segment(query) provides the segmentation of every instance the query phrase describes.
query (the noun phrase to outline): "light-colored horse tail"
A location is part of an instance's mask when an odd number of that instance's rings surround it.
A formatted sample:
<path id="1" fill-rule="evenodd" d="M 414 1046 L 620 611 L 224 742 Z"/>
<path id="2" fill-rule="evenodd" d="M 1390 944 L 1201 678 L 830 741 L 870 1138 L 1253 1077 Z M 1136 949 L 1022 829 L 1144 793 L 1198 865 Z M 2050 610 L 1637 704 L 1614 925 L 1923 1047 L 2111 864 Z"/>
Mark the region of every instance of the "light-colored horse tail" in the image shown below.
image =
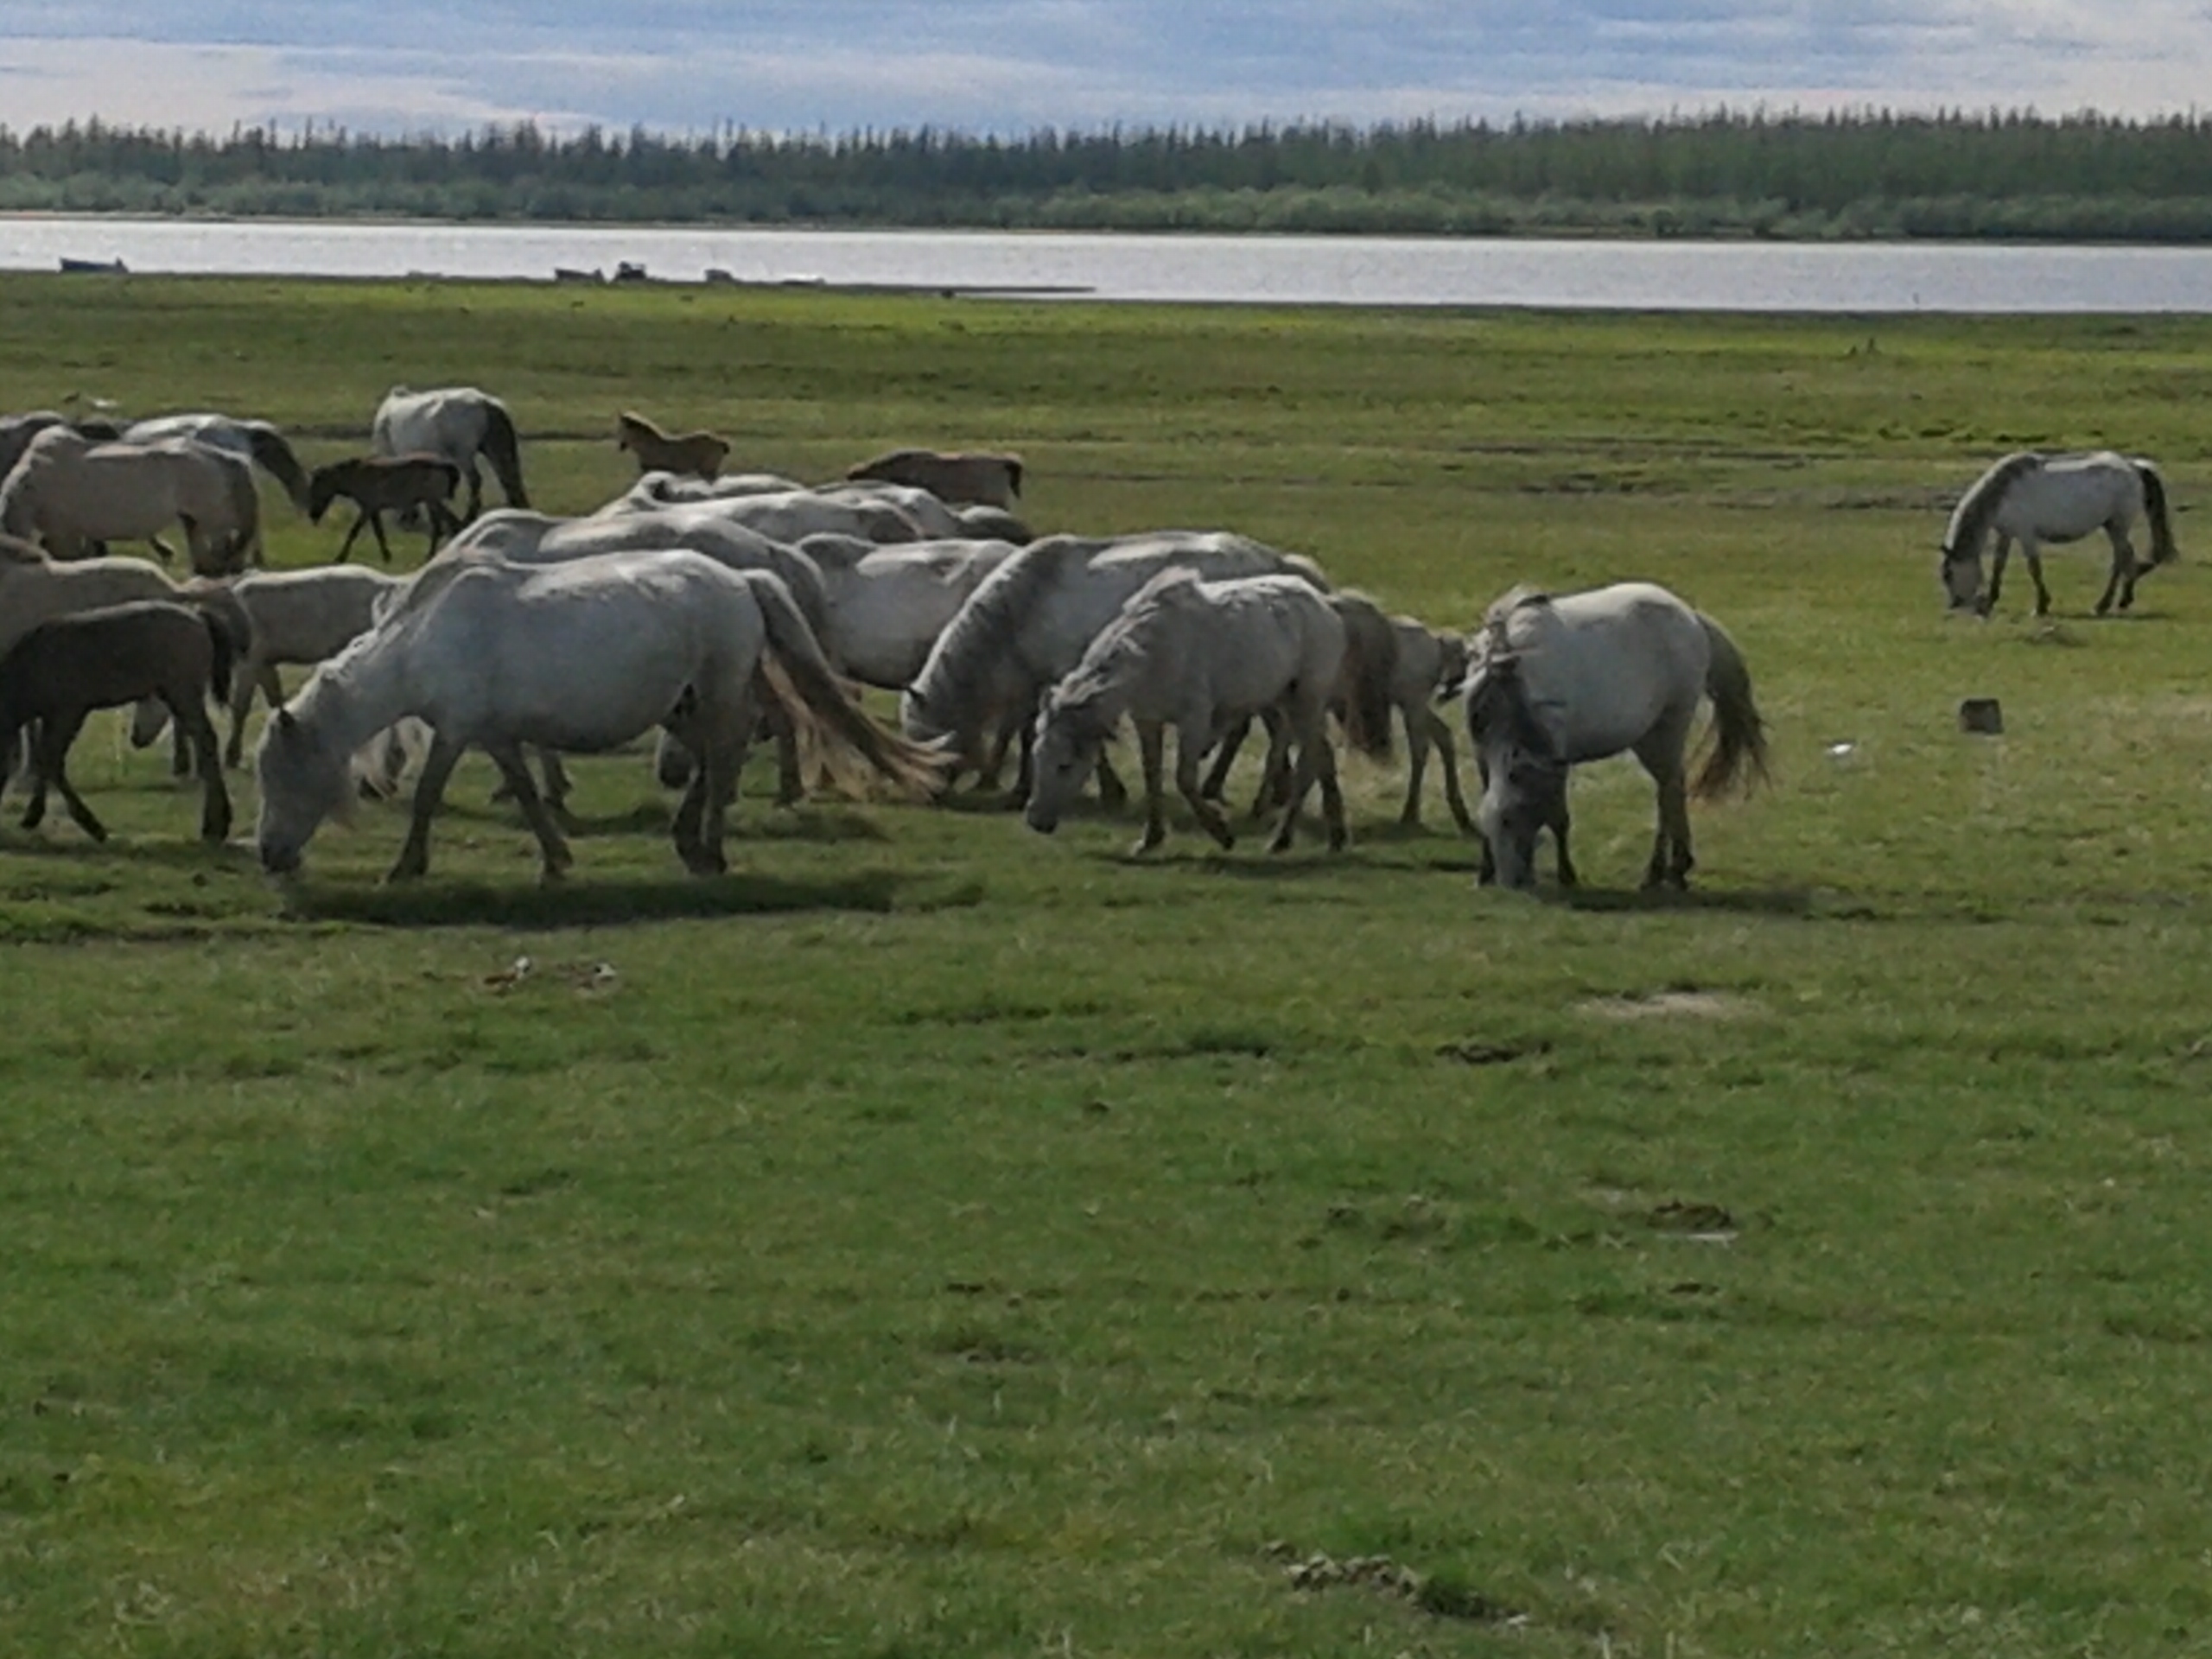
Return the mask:
<path id="1" fill-rule="evenodd" d="M 2181 556 L 2172 533 L 2168 500 L 2162 474 L 2152 461 L 2138 458 L 2131 461 L 2140 480 L 2152 538 L 2152 566 L 2156 567 L 2177 561 Z"/>
<path id="2" fill-rule="evenodd" d="M 524 509 L 530 506 L 523 480 L 518 433 L 506 407 L 496 399 L 487 398 L 485 403 L 486 430 L 482 446 L 511 506 Z"/>
<path id="3" fill-rule="evenodd" d="M 245 428 L 255 461 L 276 479 L 296 506 L 303 512 L 308 510 L 309 483 L 308 474 L 287 441 L 274 427 L 255 423 Z"/>
<path id="4" fill-rule="evenodd" d="M 946 758 L 937 750 L 880 728 L 850 700 L 786 585 L 772 572 L 741 572 L 763 616 L 770 649 L 763 662 L 762 679 L 802 737 L 833 736 L 898 786 L 922 798 L 936 792 Z"/>
<path id="5" fill-rule="evenodd" d="M 1705 689 L 1713 705 L 1713 720 L 1708 753 L 1691 789 L 1699 799 L 1717 799 L 1738 788 L 1746 792 L 1770 776 L 1764 722 L 1755 704 L 1748 668 L 1732 639 L 1717 623 L 1700 612 L 1697 616 L 1709 643 L 1709 660 Z"/>
<path id="6" fill-rule="evenodd" d="M 1347 740 L 1359 751 L 1376 760 L 1388 760 L 1392 751 L 1392 683 L 1395 673 L 1398 644 L 1395 627 L 1382 610 L 1365 596 L 1351 592 L 1328 594 L 1326 602 L 1344 624 L 1345 646 L 1338 686 L 1344 702 L 1344 724 Z"/>

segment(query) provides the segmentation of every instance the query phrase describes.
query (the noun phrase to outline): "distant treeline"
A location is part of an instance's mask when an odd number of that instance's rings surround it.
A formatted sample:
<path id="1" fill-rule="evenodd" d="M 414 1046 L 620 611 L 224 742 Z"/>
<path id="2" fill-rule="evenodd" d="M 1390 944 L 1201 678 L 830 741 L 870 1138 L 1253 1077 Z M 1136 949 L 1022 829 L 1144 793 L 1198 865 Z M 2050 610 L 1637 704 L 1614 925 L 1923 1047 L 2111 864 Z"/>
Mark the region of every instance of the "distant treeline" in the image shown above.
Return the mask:
<path id="1" fill-rule="evenodd" d="M 793 137 L 738 130 L 686 137 L 594 130 L 559 137 L 524 124 L 446 139 L 238 128 L 226 137 L 116 127 L 98 121 L 0 133 L 0 210 L 634 222 L 649 221 L 1147 230 L 1833 238 L 2038 238 L 2183 242 L 2212 241 L 2212 116 L 2144 120 L 2002 113 L 1780 115 L 1722 112 L 1657 120 L 1259 126 L 1234 131 L 1170 128 L 988 137 L 928 130 Z"/>

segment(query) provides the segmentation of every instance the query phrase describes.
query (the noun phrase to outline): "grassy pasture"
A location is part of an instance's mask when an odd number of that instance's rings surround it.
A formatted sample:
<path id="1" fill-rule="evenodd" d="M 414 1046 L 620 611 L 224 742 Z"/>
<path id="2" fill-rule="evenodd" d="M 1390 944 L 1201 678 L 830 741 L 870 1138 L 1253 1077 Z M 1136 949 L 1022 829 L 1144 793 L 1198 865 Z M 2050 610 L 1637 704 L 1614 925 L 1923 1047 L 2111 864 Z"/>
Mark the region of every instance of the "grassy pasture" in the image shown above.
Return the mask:
<path id="1" fill-rule="evenodd" d="M 1577 781 L 1580 899 L 1478 893 L 1465 842 L 1396 830 L 1397 775 L 1354 766 L 1355 851 L 1216 855 L 1187 827 L 1143 865 L 1122 856 L 1134 824 L 1082 820 L 1047 842 L 1001 815 L 862 802 L 742 807 L 726 880 L 683 879 L 639 758 L 582 763 L 575 874 L 541 893 L 529 836 L 465 766 L 419 889 L 377 885 L 402 833 L 396 809 L 324 830 L 291 892 L 190 841 L 197 810 L 105 725 L 79 746 L 78 778 L 117 839 L 0 831 L 0 1649 L 36 1654 L 2131 1654 L 2212 1650 L 2202 1437 L 2212 921 L 2212 594 L 2196 561 L 2148 579 L 2134 619 L 2090 621 L 2101 557 L 2055 555 L 2058 619 L 1965 624 L 1939 614 L 1932 551 L 1951 495 L 2005 448 L 2109 443 L 2160 456 L 2184 506 L 2212 486 L 2212 322 L 2186 319 L 1828 321 L 1042 307 L 813 295 L 0 277 L 0 401 L 266 413 L 321 460 L 359 446 L 384 385 L 480 380 L 517 410 L 533 493 L 580 509 L 621 485 L 614 409 L 723 430 L 743 464 L 818 476 L 893 441 L 1019 446 L 1040 528 L 1226 524 L 1308 553 L 1402 608 L 1463 625 L 1507 584 L 1655 577 L 1722 619 L 1745 650 L 1778 746 L 1773 791 L 1699 816 L 1699 890 L 1682 902 L 1637 899 L 1650 794 L 1624 763 Z M 340 534 L 271 507 L 279 560 L 327 558 Z M 1961 696 L 2001 696 L 2007 735 L 1961 738 L 1951 716 Z"/>

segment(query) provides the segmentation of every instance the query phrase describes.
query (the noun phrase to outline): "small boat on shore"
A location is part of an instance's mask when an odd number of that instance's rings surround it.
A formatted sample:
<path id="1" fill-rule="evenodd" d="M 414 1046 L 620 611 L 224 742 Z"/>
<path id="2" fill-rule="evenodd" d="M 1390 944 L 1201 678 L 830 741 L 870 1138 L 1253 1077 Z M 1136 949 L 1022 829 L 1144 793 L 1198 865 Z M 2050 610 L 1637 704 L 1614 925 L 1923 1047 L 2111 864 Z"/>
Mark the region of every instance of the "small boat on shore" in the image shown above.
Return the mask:
<path id="1" fill-rule="evenodd" d="M 588 270 L 556 266 L 554 270 L 554 281 L 557 283 L 598 285 L 606 281 L 603 271 L 597 268 Z"/>
<path id="2" fill-rule="evenodd" d="M 67 274 L 127 274 L 127 266 L 120 257 L 105 261 L 62 257 L 59 260 L 60 272 Z"/>

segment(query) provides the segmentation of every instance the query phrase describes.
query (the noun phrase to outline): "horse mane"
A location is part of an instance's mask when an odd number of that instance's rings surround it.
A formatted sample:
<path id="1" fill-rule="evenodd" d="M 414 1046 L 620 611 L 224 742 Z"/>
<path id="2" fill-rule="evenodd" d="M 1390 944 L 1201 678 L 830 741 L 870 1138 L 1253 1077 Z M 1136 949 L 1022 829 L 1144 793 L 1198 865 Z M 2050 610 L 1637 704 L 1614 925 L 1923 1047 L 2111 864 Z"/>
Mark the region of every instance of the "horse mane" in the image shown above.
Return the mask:
<path id="1" fill-rule="evenodd" d="M 649 418 L 636 410 L 618 411 L 617 423 L 619 427 L 640 433 L 650 438 L 666 442 L 671 435 Z"/>
<path id="2" fill-rule="evenodd" d="M 1075 721 L 1086 734 L 1112 728 L 1116 717 L 1096 714 L 1096 704 L 1122 684 L 1131 664 L 1141 661 L 1149 648 L 1148 626 L 1161 613 L 1199 603 L 1201 577 L 1188 566 L 1169 566 L 1149 577 L 1091 641 L 1077 665 L 1053 690 L 1051 705 L 1055 712 Z"/>
<path id="3" fill-rule="evenodd" d="M 1467 707 L 1470 728 L 1478 743 L 1502 723 L 1504 740 L 1515 748 L 1548 760 L 1555 760 L 1552 741 L 1531 706 L 1518 652 L 1509 650 L 1493 654 L 1486 653 L 1471 677 Z"/>
<path id="4" fill-rule="evenodd" d="M 1942 548 L 1947 556 L 1958 556 L 1978 549 L 2011 486 L 2023 476 L 2044 466 L 2047 458 L 2040 452 L 2024 451 L 2011 453 L 1989 467 L 1958 501 L 1947 527 Z"/>
<path id="5" fill-rule="evenodd" d="M 981 583 L 950 623 L 931 652 L 914 690 L 955 730 L 980 713 L 973 706 L 988 678 L 1043 594 L 1062 576 L 1071 562 L 1087 558 L 1096 544 L 1074 537 L 1056 537 L 1033 543 L 1010 557 Z"/>

